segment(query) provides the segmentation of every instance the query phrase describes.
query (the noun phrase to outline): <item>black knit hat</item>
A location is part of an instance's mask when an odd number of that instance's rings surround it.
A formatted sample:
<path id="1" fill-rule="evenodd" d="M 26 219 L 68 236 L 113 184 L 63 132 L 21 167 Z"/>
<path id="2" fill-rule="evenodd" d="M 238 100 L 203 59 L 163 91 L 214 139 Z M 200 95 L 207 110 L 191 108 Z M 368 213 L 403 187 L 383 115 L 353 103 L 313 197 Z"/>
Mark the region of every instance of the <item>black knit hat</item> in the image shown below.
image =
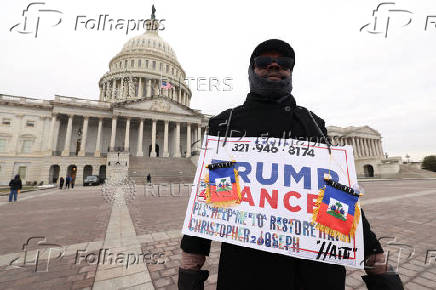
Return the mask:
<path id="1" fill-rule="evenodd" d="M 254 58 L 265 52 L 275 51 L 282 54 L 283 56 L 290 57 L 295 60 L 295 53 L 293 49 L 290 45 L 290 44 L 281 40 L 277 39 L 269 39 L 259 44 L 254 50 L 250 58 L 250 67 L 254 69 Z M 292 71 L 293 67 L 291 67 Z"/>

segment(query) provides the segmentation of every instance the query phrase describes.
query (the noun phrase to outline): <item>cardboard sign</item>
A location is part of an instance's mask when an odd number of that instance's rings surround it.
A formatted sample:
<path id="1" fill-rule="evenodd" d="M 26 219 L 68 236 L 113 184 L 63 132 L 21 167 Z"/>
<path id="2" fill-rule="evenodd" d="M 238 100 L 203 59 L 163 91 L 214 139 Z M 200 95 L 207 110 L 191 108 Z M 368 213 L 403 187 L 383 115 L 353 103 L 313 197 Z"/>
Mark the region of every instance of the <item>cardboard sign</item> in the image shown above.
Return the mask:
<path id="1" fill-rule="evenodd" d="M 200 155 L 195 179 L 186 213 L 183 229 L 184 234 L 290 256 L 303 259 L 308 259 L 326 263 L 337 264 L 363 269 L 364 262 L 363 229 L 360 215 L 354 236 L 347 241 L 331 236 L 317 230 L 312 220 L 315 206 L 320 189 L 325 188 L 324 178 L 328 175 L 334 180 L 350 187 L 357 184 L 352 146 L 331 147 L 332 154 L 330 156 L 326 145 L 303 142 L 294 139 L 260 138 L 249 137 L 243 138 L 222 138 L 206 135 Z M 222 179 L 209 180 L 211 170 L 207 168 L 208 165 L 225 161 L 233 161 L 240 192 L 239 199 L 237 194 L 231 195 L 236 201 L 224 207 L 221 203 L 216 203 L 205 194 L 209 186 L 217 186 L 217 182 L 223 188 L 230 188 L 235 182 L 223 175 Z M 342 205 L 339 217 L 347 215 L 349 210 L 355 210 Z"/>

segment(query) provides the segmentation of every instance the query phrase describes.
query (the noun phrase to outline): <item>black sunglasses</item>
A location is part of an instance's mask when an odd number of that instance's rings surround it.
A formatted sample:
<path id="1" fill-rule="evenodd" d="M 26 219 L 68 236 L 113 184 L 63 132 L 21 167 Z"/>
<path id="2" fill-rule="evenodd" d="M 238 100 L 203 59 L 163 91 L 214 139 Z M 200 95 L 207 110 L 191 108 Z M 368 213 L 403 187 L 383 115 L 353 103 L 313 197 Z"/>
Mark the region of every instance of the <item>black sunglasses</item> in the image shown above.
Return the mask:
<path id="1" fill-rule="evenodd" d="M 254 59 L 254 63 L 255 67 L 262 68 L 266 68 L 274 62 L 284 69 L 291 69 L 294 65 L 295 62 L 293 58 L 289 57 L 279 57 L 275 58 L 268 56 L 259 56 L 255 58 Z"/>

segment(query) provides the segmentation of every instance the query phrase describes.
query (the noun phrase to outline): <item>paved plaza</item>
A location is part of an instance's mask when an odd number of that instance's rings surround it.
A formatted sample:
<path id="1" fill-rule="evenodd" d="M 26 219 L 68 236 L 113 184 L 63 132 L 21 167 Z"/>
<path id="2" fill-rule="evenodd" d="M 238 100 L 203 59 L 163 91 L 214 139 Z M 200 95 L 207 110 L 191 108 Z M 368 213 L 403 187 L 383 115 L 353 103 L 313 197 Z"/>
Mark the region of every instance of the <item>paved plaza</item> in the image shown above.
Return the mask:
<path id="1" fill-rule="evenodd" d="M 8 204 L 6 196 L 0 196 L 0 289 L 177 289 L 177 272 L 181 257 L 180 242 L 180 232 L 188 200 L 188 196 L 151 196 L 139 185 L 135 199 L 127 203 L 108 202 L 103 198 L 100 187 L 78 187 L 67 190 L 54 189 L 20 194 L 17 204 Z M 397 269 L 407 289 L 436 289 L 436 180 L 386 180 L 361 182 L 366 191 L 361 203 L 366 215 L 378 237 L 383 237 L 381 241 L 389 256 L 389 263 Z M 210 276 L 206 284 L 206 289 L 215 289 L 220 251 L 220 244 L 213 241 L 211 251 L 204 268 L 210 270 Z M 360 276 L 364 275 L 364 271 L 349 269 L 346 283 L 348 289 L 366 289 Z"/>

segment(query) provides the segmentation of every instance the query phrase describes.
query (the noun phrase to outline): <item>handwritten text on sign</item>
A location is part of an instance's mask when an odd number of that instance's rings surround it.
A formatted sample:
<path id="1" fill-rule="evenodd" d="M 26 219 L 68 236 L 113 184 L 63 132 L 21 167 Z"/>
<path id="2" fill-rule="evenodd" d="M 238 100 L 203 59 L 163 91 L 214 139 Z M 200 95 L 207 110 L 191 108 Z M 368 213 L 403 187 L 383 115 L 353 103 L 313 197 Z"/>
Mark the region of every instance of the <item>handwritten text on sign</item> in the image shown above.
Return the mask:
<path id="1" fill-rule="evenodd" d="M 360 219 L 355 238 L 349 242 L 344 242 L 318 231 L 312 223 L 312 216 L 319 189 L 323 187 L 325 174 L 329 174 L 334 180 L 351 187 L 357 183 L 352 146 L 331 147 L 332 155 L 331 158 L 326 145 L 303 142 L 291 139 L 262 139 L 250 137 L 242 138 L 227 138 L 224 145 L 224 140 L 214 136 L 206 136 L 198 163 L 195 180 L 187 210 L 183 228 L 183 234 L 194 236 L 285 255 L 328 263 L 340 264 L 362 269 L 364 256 L 362 223 Z M 211 203 L 207 203 L 204 194 L 206 186 L 204 180 L 209 170 L 205 167 L 213 162 L 235 160 L 241 192 L 241 202 L 231 207 L 218 207 Z"/>

